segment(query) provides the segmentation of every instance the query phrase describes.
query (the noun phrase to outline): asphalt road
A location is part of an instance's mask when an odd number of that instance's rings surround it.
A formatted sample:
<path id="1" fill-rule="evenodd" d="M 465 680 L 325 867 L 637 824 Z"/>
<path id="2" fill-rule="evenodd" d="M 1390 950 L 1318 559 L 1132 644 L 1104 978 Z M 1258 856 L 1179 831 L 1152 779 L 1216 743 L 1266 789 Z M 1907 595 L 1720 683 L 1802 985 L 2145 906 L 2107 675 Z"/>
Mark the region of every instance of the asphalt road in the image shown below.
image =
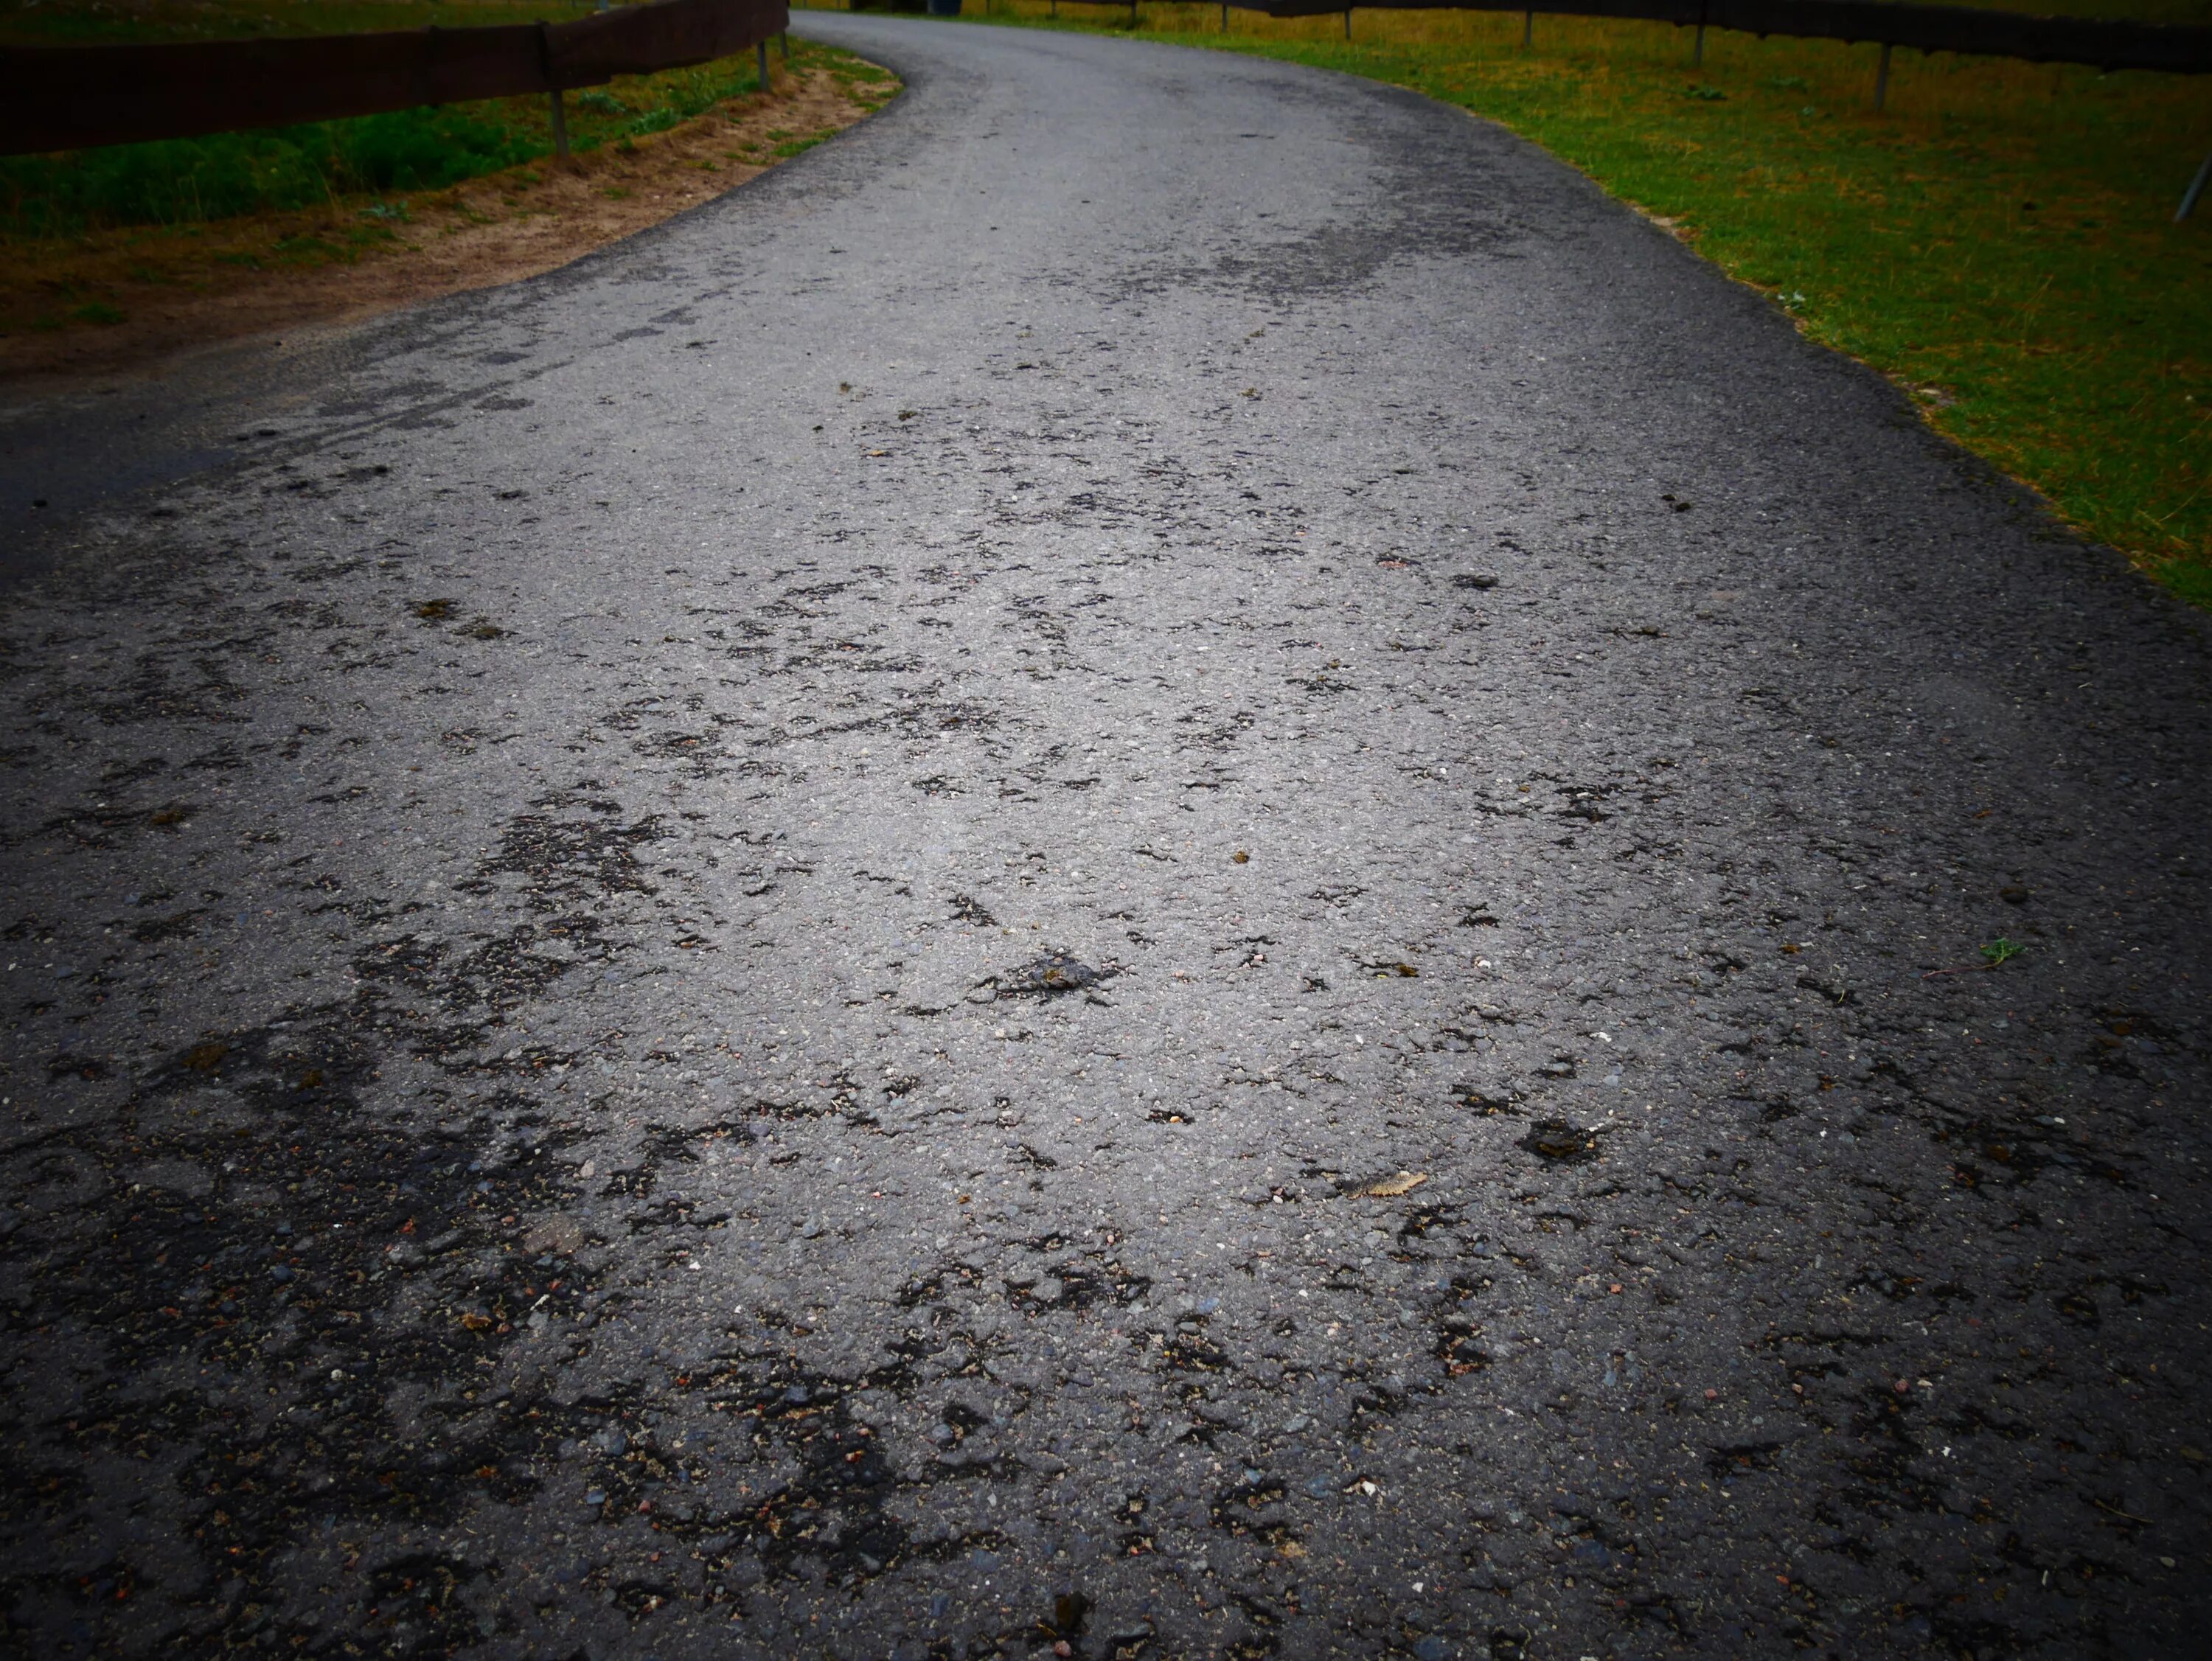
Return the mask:
<path id="1" fill-rule="evenodd" d="M 2207 628 L 1927 432 L 1894 391 L 1522 143 L 1414 95 L 1277 64 L 1096 38 L 819 15 L 800 27 L 896 65 L 910 89 L 882 115 L 720 201 L 551 277 L 427 308 L 258 367 L 48 411 L 165 485 L 76 494 L 18 538 L 0 646 L 7 772 L 0 1218 L 6 1646 L 20 1655 L 1117 1657 L 2184 1656 L 2212 1610 L 2206 1577 Z"/>

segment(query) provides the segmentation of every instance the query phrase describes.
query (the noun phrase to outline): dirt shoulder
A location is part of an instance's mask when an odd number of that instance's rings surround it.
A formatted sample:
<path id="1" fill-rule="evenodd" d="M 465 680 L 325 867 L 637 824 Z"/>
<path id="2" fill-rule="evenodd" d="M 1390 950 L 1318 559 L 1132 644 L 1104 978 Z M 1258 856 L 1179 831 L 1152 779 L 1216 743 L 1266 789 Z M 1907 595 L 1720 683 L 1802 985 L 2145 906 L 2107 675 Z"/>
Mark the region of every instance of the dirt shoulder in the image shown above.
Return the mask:
<path id="1" fill-rule="evenodd" d="M 185 227 L 119 231 L 11 249 L 0 274 L 0 381 L 16 393 L 68 386 L 88 378 L 148 373 L 204 348 L 313 324 L 348 322 L 455 292 L 494 286 L 544 272 L 726 192 L 870 113 L 896 83 L 874 82 L 865 102 L 827 69 L 795 67 L 768 96 L 732 100 L 667 132 L 600 148 L 563 167 L 550 162 L 496 173 L 393 206 L 348 198 L 316 209 Z"/>

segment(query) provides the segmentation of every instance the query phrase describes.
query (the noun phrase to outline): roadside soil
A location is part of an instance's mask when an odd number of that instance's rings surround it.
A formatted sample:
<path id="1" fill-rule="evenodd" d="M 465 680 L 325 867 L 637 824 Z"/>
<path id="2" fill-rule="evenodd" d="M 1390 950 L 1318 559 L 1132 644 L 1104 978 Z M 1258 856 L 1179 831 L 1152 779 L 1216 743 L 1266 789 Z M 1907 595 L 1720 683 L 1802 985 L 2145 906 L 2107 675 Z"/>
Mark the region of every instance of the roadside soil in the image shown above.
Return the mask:
<path id="1" fill-rule="evenodd" d="M 344 198 L 319 208 L 173 229 L 137 227 L 10 250 L 0 272 L 0 379 L 18 392 L 110 374 L 151 372 L 194 350 L 312 324 L 349 322 L 448 294 L 501 284 L 551 270 L 732 189 L 878 108 L 887 83 L 873 82 L 862 103 L 827 69 L 795 70 L 767 96 L 730 100 L 667 132 L 603 147 L 562 166 L 549 161 L 407 198 L 404 219 L 380 220 L 373 197 Z M 94 300 L 120 320 L 35 326 L 33 322 Z"/>

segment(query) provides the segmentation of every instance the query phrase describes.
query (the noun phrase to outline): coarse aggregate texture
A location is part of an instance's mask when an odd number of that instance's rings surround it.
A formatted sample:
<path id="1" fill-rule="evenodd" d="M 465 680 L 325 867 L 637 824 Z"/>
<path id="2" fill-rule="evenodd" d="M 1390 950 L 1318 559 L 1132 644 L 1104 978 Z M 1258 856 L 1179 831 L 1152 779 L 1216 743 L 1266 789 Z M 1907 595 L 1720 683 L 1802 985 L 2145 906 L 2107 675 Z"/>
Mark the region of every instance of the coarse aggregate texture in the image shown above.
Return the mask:
<path id="1" fill-rule="evenodd" d="M 44 432 L 172 481 L 18 526 L 0 657 L 8 763 L 0 1245 L 6 1647 L 17 1654 L 966 1657 L 2184 1656 L 2206 1616 L 2206 626 L 1926 431 L 1893 391 L 1528 146 L 1412 94 L 1286 65 L 1096 39 L 820 15 L 799 27 L 895 66 L 909 88 L 887 112 L 743 190 L 555 276 L 387 320 L 220 395 L 185 383 L 49 411 Z M 52 453 L 19 410 L 8 464 Z"/>

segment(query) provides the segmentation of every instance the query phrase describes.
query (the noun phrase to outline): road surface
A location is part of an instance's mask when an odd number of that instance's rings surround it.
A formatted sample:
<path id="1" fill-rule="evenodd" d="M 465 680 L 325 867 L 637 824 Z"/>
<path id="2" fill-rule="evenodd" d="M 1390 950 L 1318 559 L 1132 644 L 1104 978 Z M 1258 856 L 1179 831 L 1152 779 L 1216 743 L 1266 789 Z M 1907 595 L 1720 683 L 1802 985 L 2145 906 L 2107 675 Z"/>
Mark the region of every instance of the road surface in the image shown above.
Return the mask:
<path id="1" fill-rule="evenodd" d="M 1103 38 L 818 15 L 800 28 L 894 64 L 909 89 L 884 114 L 729 197 L 559 273 L 214 372 L 15 415 L 10 512 L 56 469 L 43 519 L 20 511 L 4 628 L 7 1052 L 0 1172 L 9 1645 L 28 1655 L 1124 1657 L 2180 1656 L 2207 1609 L 2205 1490 L 2207 630 L 1926 430 L 1898 394 L 1528 145 L 1411 94 L 1285 65 Z"/>

